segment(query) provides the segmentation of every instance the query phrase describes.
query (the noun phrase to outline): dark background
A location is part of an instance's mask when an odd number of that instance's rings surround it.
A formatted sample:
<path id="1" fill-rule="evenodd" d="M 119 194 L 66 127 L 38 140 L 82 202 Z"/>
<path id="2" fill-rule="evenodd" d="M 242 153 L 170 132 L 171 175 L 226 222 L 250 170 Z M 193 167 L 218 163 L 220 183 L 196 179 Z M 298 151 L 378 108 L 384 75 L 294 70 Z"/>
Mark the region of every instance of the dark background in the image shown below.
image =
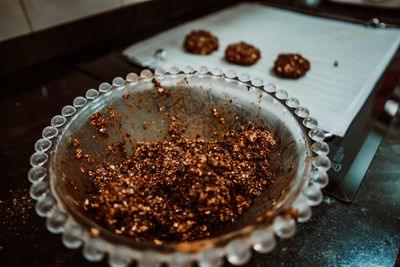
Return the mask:
<path id="1" fill-rule="evenodd" d="M 81 255 L 81 250 L 71 250 L 63 247 L 59 235 L 50 234 L 45 227 L 45 220 L 35 214 L 33 201 L 29 196 L 30 183 L 27 179 L 29 160 L 35 141 L 40 138 L 42 129 L 48 125 L 52 116 L 59 113 L 64 105 L 71 104 L 73 99 L 90 88 L 97 88 L 101 81 L 110 81 L 117 76 L 125 77 L 127 73 L 140 71 L 139 67 L 131 66 L 119 53 L 124 47 L 183 22 L 212 12 L 240 1 L 151 1 L 95 16 L 0 43 L 0 76 L 1 92 L 0 113 L 2 117 L 0 171 L 0 266 L 91 266 Z M 255 255 L 247 266 L 333 266 L 337 265 L 360 266 L 378 265 L 383 266 L 394 266 L 400 244 L 400 168 L 400 116 L 397 114 L 386 134 L 354 202 L 348 205 L 326 197 L 321 205 L 313 209 L 314 215 L 310 221 L 298 226 L 296 235 L 292 239 L 279 241 L 276 249 L 268 255 Z M 288 8 L 316 15 L 338 17 L 352 21 L 366 21 L 373 16 L 378 16 L 386 22 L 400 25 L 399 11 L 335 5 L 325 1 L 318 9 L 307 9 L 291 1 L 267 1 L 271 5 L 283 5 Z M 391 76 L 391 80 L 398 80 L 398 76 Z"/>

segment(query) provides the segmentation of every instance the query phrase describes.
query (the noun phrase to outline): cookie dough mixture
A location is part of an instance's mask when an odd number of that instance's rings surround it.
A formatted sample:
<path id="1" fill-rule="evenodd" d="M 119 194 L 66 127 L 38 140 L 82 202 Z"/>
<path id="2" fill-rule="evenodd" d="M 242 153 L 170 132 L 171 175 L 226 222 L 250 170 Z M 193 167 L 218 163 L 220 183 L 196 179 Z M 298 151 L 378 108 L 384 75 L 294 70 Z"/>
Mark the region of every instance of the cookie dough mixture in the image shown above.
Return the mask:
<path id="1" fill-rule="evenodd" d="M 274 183 L 274 174 L 271 170 L 271 158 L 277 145 L 270 132 L 253 124 L 242 125 L 238 129 L 218 134 L 208 140 L 204 140 L 199 137 L 187 138 L 182 135 L 184 131 L 175 117 L 169 116 L 169 140 L 153 142 L 137 142 L 132 156 L 127 156 L 121 145 L 118 150 L 124 155 L 119 163 L 106 161 L 98 165 L 91 163 L 92 168 L 82 170 L 90 181 L 90 187 L 82 207 L 99 223 L 117 234 L 125 235 L 140 241 L 146 240 L 158 244 L 165 242 L 202 239 L 210 236 L 233 223 L 245 212 L 268 185 Z M 98 131 L 104 134 L 105 128 L 100 113 L 94 113 L 90 123 Z M 88 160 L 79 142 L 75 140 L 72 145 L 76 151 L 76 160 Z M 213 108 L 211 115 L 218 111 Z"/>
<path id="2" fill-rule="evenodd" d="M 251 45 L 244 42 L 240 42 L 238 43 L 232 44 L 228 46 L 225 52 L 225 58 L 228 62 L 236 64 L 245 66 L 249 66 L 254 64 L 260 59 L 261 55 L 260 50 L 257 48 Z"/>
<path id="3" fill-rule="evenodd" d="M 186 51 L 194 54 L 205 55 L 211 54 L 213 51 L 217 50 L 219 46 L 218 42 L 218 38 L 209 32 L 204 30 L 195 30 L 193 31 L 187 35 L 184 42 L 184 47 Z"/>
<path id="4" fill-rule="evenodd" d="M 286 78 L 297 79 L 305 75 L 306 73 L 310 68 L 310 62 L 299 54 L 279 54 L 279 55 L 275 62 L 274 63 L 274 67 L 273 69 L 276 75 Z"/>

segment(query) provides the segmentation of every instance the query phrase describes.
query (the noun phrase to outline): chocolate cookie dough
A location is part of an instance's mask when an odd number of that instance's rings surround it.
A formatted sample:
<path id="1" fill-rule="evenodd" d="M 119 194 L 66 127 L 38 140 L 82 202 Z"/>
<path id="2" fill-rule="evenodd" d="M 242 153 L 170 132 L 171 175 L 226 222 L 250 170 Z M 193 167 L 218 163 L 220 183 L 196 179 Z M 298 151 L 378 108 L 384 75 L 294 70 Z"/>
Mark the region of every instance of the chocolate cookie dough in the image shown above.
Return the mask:
<path id="1" fill-rule="evenodd" d="M 238 43 L 232 44 L 228 46 L 225 52 L 225 58 L 228 62 L 236 64 L 241 65 L 247 66 L 252 65 L 258 61 L 260 59 L 261 55 L 260 50 L 253 46 L 244 42 L 240 42 Z"/>
<path id="2" fill-rule="evenodd" d="M 90 185 L 87 197 L 82 206 L 97 222 L 116 233 L 130 237 L 136 240 L 147 240 L 159 245 L 165 242 L 188 241 L 206 238 L 233 223 L 252 205 L 266 187 L 274 183 L 274 174 L 271 168 L 271 159 L 277 145 L 271 133 L 260 126 L 247 124 L 216 137 L 205 140 L 198 137 L 186 138 L 182 135 L 182 127 L 176 118 L 170 116 L 169 129 L 170 139 L 156 142 L 136 142 L 132 156 L 125 155 L 119 162 L 106 160 L 101 164 L 92 164 L 90 168 L 81 170 L 87 175 Z M 85 160 L 79 141 L 74 141 L 77 160 Z M 214 117 L 219 117 L 218 111 L 213 108 L 212 113 Z"/>
<path id="3" fill-rule="evenodd" d="M 186 51 L 195 54 L 203 55 L 207 55 L 218 49 L 219 45 L 218 42 L 218 38 L 209 32 L 204 30 L 195 30 L 186 36 L 184 43 L 184 47 Z"/>
<path id="4" fill-rule="evenodd" d="M 278 57 L 274 63 L 274 70 L 275 74 L 281 77 L 289 78 L 293 79 L 297 79 L 303 76 L 310 68 L 310 62 L 299 54 L 279 54 L 279 56 Z"/>

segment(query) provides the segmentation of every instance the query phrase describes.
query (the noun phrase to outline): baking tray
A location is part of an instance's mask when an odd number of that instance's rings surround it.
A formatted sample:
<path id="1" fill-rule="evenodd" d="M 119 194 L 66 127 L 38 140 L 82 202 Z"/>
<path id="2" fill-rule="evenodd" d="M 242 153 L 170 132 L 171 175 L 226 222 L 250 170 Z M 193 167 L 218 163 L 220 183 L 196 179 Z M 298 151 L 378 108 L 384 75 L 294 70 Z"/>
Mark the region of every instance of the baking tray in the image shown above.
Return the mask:
<path id="1" fill-rule="evenodd" d="M 225 70 L 231 69 L 239 73 L 250 73 L 252 77 L 257 76 L 268 82 L 273 82 L 281 88 L 288 90 L 290 95 L 299 98 L 302 105 L 309 107 L 312 116 L 317 118 L 322 129 L 336 136 L 343 137 L 351 123 L 372 91 L 376 83 L 392 58 L 400 43 L 400 29 L 379 29 L 351 23 L 316 17 L 253 3 L 242 3 L 202 18 L 181 25 L 131 46 L 122 53 L 132 61 L 140 65 L 149 65 L 153 68 L 158 67 L 168 68 L 175 65 L 182 66 L 186 65 L 220 67 Z M 311 61 L 311 69 L 306 76 L 298 80 L 279 79 L 271 71 L 274 61 L 279 53 L 293 53 L 300 53 Z M 209 30 L 219 37 L 220 49 L 209 56 L 193 55 L 185 52 L 182 48 L 182 43 L 186 34 L 195 29 L 202 29 Z M 229 44 L 243 40 L 260 48 L 262 57 L 257 64 L 249 67 L 238 66 L 228 63 L 223 59 L 225 47 Z M 167 55 L 165 59 L 156 61 L 151 60 L 154 54 L 159 49 L 163 49 Z"/>

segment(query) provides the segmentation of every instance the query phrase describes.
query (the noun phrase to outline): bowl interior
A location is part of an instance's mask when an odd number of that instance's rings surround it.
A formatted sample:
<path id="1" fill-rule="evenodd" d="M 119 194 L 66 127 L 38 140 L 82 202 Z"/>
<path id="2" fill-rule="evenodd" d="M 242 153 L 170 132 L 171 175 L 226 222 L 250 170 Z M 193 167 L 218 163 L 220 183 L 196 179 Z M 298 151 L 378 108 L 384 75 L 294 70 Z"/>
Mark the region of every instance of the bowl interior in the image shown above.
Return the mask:
<path id="1" fill-rule="evenodd" d="M 253 206 L 244 213 L 236 223 L 218 234 L 235 231 L 253 223 L 257 217 L 272 211 L 276 214 L 288 207 L 298 194 L 309 171 L 307 157 L 310 153 L 306 135 L 299 123 L 288 108 L 270 95 L 245 83 L 230 79 L 208 75 L 188 74 L 160 76 L 156 77 L 168 94 L 160 95 L 155 88 L 153 78 L 145 79 L 116 88 L 100 96 L 77 112 L 61 132 L 52 158 L 50 172 L 50 182 L 56 197 L 60 200 L 65 209 L 78 221 L 100 228 L 110 236 L 115 235 L 99 226 L 82 210 L 81 206 L 85 199 L 89 183 L 86 175 L 81 172 L 81 161 L 76 159 L 76 151 L 72 145 L 74 138 L 79 139 L 83 152 L 90 152 L 95 163 L 101 163 L 106 159 L 117 162 L 121 159 L 118 155 L 110 154 L 107 148 L 109 144 L 116 141 L 125 140 L 128 154 L 132 153 L 132 143 L 139 141 L 153 141 L 168 138 L 168 114 L 176 117 L 186 130 L 183 136 L 192 137 L 198 134 L 207 140 L 215 132 L 225 132 L 250 122 L 262 125 L 273 134 L 278 144 L 278 150 L 274 154 L 275 184 L 268 186 Z M 112 109 L 121 118 L 108 126 L 109 138 L 96 137 L 96 129 L 89 125 L 89 117 L 95 112 L 108 113 Z M 210 108 L 216 108 L 225 121 L 223 125 L 211 115 Z M 167 109 L 163 112 L 156 111 L 161 106 Z"/>

